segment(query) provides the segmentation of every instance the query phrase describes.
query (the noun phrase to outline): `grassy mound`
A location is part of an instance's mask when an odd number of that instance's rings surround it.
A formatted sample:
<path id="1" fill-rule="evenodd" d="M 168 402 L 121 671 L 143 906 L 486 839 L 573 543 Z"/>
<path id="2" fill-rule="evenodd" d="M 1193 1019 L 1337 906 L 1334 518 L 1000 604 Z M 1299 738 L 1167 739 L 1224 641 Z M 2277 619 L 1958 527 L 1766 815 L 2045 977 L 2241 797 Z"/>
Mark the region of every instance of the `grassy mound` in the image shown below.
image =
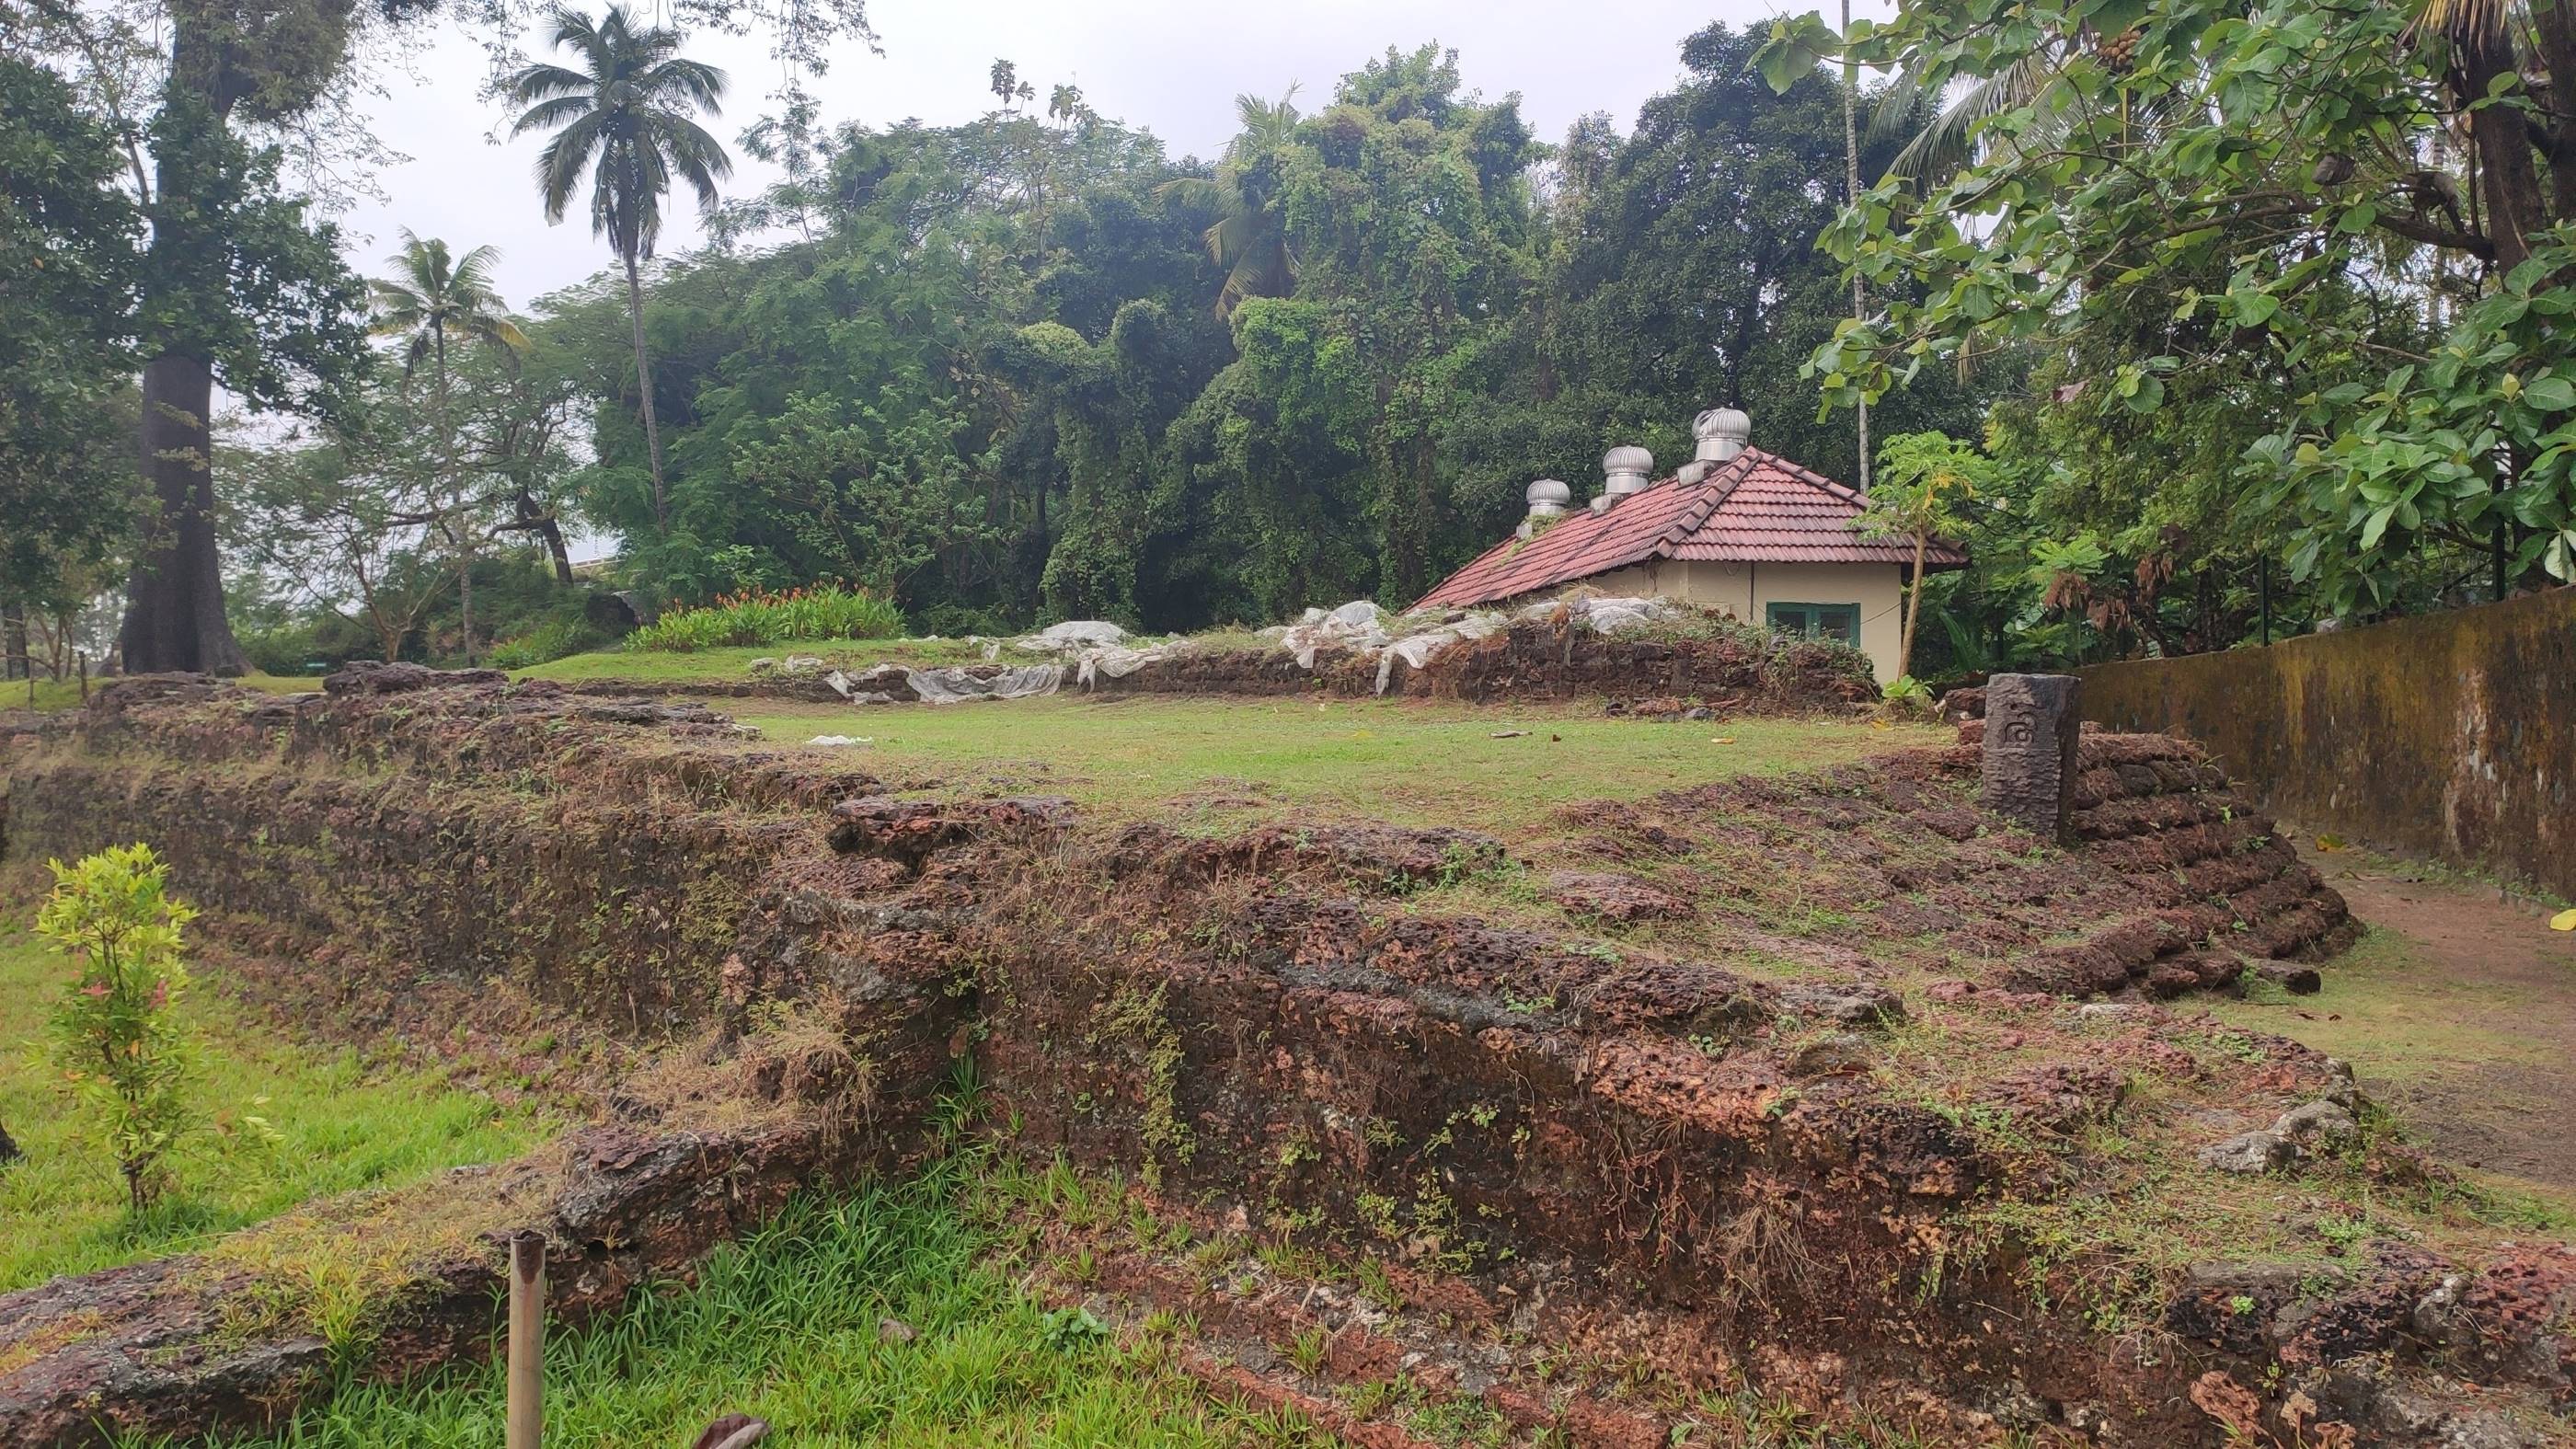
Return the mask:
<path id="1" fill-rule="evenodd" d="M 1927 727 L 1877 728 L 1861 720 L 1768 718 L 1653 724 L 1605 716 L 1596 705 L 1518 707 L 1508 716 L 1468 704 L 1387 699 L 1245 701 L 1157 696 L 1107 704 L 1059 695 L 993 707 L 893 709 L 854 713 L 848 706 L 749 701 L 729 712 L 777 744 L 796 744 L 823 734 L 864 737 L 849 762 L 872 769 L 902 768 L 949 779 L 975 774 L 1011 786 L 1066 794 L 1090 810 L 1236 825 L 1298 806 L 1404 824 L 1449 824 L 1505 832 L 1539 823 L 1556 807 L 1595 796 L 1634 797 L 1736 775 L 1768 775 L 1841 763 L 1896 746 L 1935 743 L 1948 735 Z"/>

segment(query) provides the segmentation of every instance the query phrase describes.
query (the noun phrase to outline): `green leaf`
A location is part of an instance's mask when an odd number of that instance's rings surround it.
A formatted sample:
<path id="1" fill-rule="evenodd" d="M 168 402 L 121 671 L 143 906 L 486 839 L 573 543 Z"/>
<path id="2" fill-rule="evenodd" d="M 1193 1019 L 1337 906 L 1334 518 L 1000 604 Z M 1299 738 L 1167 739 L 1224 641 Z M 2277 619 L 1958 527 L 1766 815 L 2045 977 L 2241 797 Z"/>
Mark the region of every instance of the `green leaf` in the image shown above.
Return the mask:
<path id="1" fill-rule="evenodd" d="M 2524 400 L 2537 409 L 2550 412 L 2563 411 L 2576 406 L 2576 383 L 2563 376 L 2553 374 L 2535 379 L 2523 389 Z"/>
<path id="2" fill-rule="evenodd" d="M 2564 582 L 2576 582 L 2576 528 L 2562 530 L 2550 543 L 2542 561 L 2544 569 L 2552 576 Z"/>
<path id="3" fill-rule="evenodd" d="M 1776 93 L 1785 94 L 1801 80 L 1813 74 L 1819 64 L 1842 54 L 1842 40 L 1814 11 L 1773 21 L 1770 39 L 1756 52 L 1751 64 Z"/>
<path id="4" fill-rule="evenodd" d="M 2263 326 L 2277 313 L 2280 304 L 2277 297 L 2265 292 L 2229 292 L 2228 300 L 2236 322 L 2241 326 Z"/>

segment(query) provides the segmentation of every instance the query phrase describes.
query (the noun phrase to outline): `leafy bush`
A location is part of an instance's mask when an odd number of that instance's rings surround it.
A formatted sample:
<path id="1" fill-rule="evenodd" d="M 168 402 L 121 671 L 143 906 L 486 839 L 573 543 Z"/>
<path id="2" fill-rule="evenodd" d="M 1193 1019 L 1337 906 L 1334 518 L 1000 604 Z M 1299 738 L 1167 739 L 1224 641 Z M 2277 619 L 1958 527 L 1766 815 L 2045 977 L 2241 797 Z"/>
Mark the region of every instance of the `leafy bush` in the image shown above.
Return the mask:
<path id="1" fill-rule="evenodd" d="M 290 677 L 328 673 L 353 659 L 372 658 L 383 652 L 374 632 L 354 619 L 326 610 L 300 622 L 263 628 L 237 626 L 237 637 L 252 668 L 262 673 Z"/>
<path id="2" fill-rule="evenodd" d="M 512 638 L 493 645 L 488 662 L 494 667 L 506 670 L 520 670 L 599 647 L 606 637 L 580 619 L 554 619 L 539 624 Z"/>
<path id="3" fill-rule="evenodd" d="M 146 844 L 110 848 L 70 866 L 49 861 L 56 885 L 38 912 L 36 930 L 67 953 L 78 971 L 52 1015 L 56 1065 L 101 1119 L 103 1135 L 127 1185 L 130 1205 L 137 1213 L 150 1208 L 168 1182 L 166 1158 L 197 1123 L 186 1097 L 194 1066 L 191 1040 L 176 1011 L 189 980 L 181 957 L 181 927 L 197 913 L 165 894 L 166 867 Z"/>
<path id="4" fill-rule="evenodd" d="M 1885 718 L 1901 720 L 1921 720 L 1933 718 L 1937 712 L 1935 697 L 1929 686 L 1910 675 L 1902 675 L 1883 686 L 1880 713 Z"/>
<path id="5" fill-rule="evenodd" d="M 758 590 L 719 597 L 707 607 L 673 609 L 627 636 L 626 647 L 633 650 L 690 651 L 714 647 L 766 645 L 805 640 L 890 638 L 903 634 L 902 614 L 890 601 L 836 584 L 823 584 L 782 592 Z"/>

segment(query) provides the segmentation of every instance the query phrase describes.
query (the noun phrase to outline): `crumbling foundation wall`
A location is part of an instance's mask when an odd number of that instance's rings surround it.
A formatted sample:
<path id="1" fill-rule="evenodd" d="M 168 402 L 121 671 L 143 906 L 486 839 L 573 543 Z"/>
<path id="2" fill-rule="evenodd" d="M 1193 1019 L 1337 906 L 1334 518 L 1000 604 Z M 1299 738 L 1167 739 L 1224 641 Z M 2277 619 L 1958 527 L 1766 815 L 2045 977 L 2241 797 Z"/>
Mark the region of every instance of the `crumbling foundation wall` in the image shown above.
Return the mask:
<path id="1" fill-rule="evenodd" d="M 613 1141 L 608 1167 L 701 1154 L 594 1242 L 581 1210 L 552 1208 L 567 1248 L 623 1292 L 634 1265 L 613 1256 L 628 1234 L 703 1245 L 804 1172 L 825 1177 L 918 1143 L 917 1112 L 968 1055 L 1022 1151 L 1134 1172 L 1173 1197 L 1228 1205 L 1270 1235 L 1329 1232 L 1556 1307 L 1590 1300 L 1697 1317 L 1724 1343 L 1787 1346 L 1850 1366 L 1856 1393 L 2009 1393 L 2101 1408 L 2156 1444 L 2216 1443 L 2187 1389 L 2215 1365 L 2257 1381 L 2270 1339 L 2130 1361 L 2085 1324 L 2080 1303 L 2035 1296 L 2007 1251 L 1967 1263 L 1943 1257 L 1950 1215 L 2017 1186 L 2024 1144 L 2108 1120 L 2127 1088 L 2120 1068 L 2073 1058 L 2014 1064 L 1939 1105 L 1870 1071 L 1869 1054 L 1907 1015 L 1855 945 L 1795 979 L 1402 906 L 1462 869 L 1512 870 L 1504 843 L 1458 830 L 1275 824 L 1216 839 L 1087 824 L 1061 799 L 960 797 L 711 738 L 709 718 L 492 685 L 284 704 L 218 694 L 24 745 L 11 762 L 8 861 L 138 833 L 171 852 L 185 893 L 302 946 L 345 910 L 382 916 L 348 962 L 399 987 L 406 972 L 463 975 L 515 958 L 512 908 L 533 870 L 561 876 L 562 905 L 615 920 L 602 956 L 645 958 L 622 974 L 540 973 L 535 988 L 644 1037 L 697 1025 L 758 1100 L 815 1075 L 737 1035 L 753 1001 L 801 1004 L 827 1026 L 864 1098 L 841 1140 L 709 1138 L 676 1120 Z M 2078 754 L 2073 851 L 2057 851 L 1975 809 L 1976 750 L 1924 751 L 1802 779 L 1742 779 L 1565 812 L 1612 846 L 1676 854 L 1776 825 L 1757 848 L 1854 904 L 1854 932 L 1946 929 L 1993 946 L 1979 990 L 2020 1011 L 2033 985 L 2079 993 L 2201 984 L 2156 972 L 2228 931 L 2213 911 L 2281 931 L 2241 948 L 2320 949 L 2342 907 L 2277 851 L 2189 745 L 2089 735 Z M 0 1330 L 0 1439 L 71 1443 L 81 1394 L 108 1391 L 161 1406 L 128 1424 L 185 1425 L 216 1395 L 248 1422 L 324 1391 L 293 1329 L 214 1353 L 222 1285 L 191 1279 L 136 1311 L 23 1352 Z M 389 1377 L 470 1348 L 498 1242 L 453 1257 Z M 2147 920 L 2144 953 L 2113 971 L 2016 977 L 2069 909 L 2105 934 Z M 2261 1068 L 2276 1087 L 2323 1088 L 2324 1064 L 2288 1048 Z M 45 1289 L 49 1325 L 73 1324 L 86 1300 Z M 295 817 L 273 862 L 259 840 L 274 814 Z M 36 1323 L 25 1300 L 0 1300 L 0 1324 Z M 723 897 L 692 929 L 691 890 Z M 542 937 L 537 956 L 581 949 L 581 938 Z"/>

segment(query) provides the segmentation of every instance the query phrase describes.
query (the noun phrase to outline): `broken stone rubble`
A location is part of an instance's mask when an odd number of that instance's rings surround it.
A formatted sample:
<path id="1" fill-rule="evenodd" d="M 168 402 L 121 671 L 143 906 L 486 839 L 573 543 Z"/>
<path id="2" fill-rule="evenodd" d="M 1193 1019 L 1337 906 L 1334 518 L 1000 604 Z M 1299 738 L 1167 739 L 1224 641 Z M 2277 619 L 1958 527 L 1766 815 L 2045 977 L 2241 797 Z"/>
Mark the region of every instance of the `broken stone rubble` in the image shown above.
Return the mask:
<path id="1" fill-rule="evenodd" d="M 2269 1127 L 2239 1134 L 2203 1148 L 2197 1157 L 2201 1164 L 2218 1171 L 2242 1175 L 2257 1175 L 2285 1168 L 2320 1151 L 2332 1151 L 2353 1140 L 2360 1128 L 2355 1114 L 2359 1101 L 2347 1067 L 2337 1061 L 2338 1076 L 2324 1095 L 2281 1113 Z"/>

